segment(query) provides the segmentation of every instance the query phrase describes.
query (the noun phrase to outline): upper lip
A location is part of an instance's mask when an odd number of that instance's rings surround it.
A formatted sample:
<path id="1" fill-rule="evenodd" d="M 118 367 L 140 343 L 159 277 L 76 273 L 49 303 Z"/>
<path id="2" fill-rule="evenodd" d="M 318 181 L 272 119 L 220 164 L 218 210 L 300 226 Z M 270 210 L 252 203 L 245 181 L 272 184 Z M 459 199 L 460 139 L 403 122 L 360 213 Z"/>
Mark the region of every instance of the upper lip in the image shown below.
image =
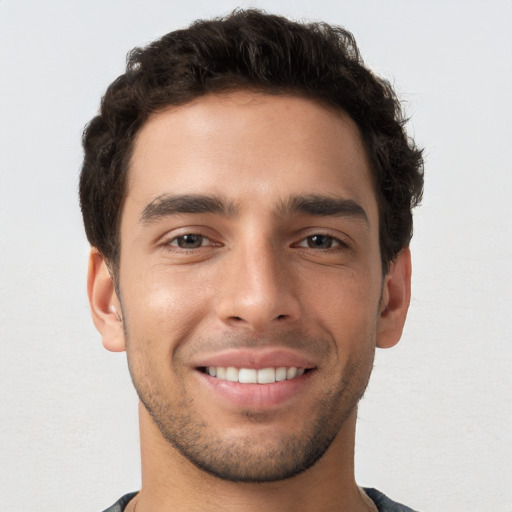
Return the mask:
<path id="1" fill-rule="evenodd" d="M 261 349 L 229 349 L 211 354 L 206 354 L 195 357 L 192 365 L 197 368 L 204 367 L 227 367 L 261 369 L 272 367 L 294 367 L 307 369 L 314 368 L 317 366 L 312 357 L 293 350 L 282 348 L 265 348 Z"/>

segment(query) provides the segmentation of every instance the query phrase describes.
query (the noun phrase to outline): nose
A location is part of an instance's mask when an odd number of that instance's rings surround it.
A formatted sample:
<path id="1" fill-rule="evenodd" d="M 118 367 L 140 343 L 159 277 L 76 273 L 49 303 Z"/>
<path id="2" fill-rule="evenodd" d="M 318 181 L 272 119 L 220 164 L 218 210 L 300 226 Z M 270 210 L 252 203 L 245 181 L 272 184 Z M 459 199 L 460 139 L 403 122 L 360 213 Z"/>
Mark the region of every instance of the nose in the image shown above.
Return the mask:
<path id="1" fill-rule="evenodd" d="M 217 306 L 217 315 L 222 322 L 231 326 L 243 327 L 253 331 L 263 331 L 278 324 L 287 325 L 297 321 L 300 317 L 300 304 L 298 296 L 299 283 L 294 275 L 287 255 L 268 244 L 255 248 L 251 243 L 252 247 L 233 249 L 223 268 L 224 275 L 220 277 L 221 284 L 219 291 Z"/>

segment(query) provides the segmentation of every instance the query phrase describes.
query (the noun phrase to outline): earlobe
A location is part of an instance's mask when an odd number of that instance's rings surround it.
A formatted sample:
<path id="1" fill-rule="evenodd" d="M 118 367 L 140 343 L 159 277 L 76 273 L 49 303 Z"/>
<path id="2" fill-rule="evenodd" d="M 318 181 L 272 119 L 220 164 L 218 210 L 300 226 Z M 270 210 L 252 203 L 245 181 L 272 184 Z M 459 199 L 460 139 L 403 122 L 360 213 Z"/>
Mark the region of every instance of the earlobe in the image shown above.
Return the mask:
<path id="1" fill-rule="evenodd" d="M 377 341 L 377 346 L 381 348 L 389 348 L 397 344 L 402 334 L 403 329 L 409 305 L 411 293 L 411 258 L 409 248 L 403 248 L 390 265 L 390 269 L 385 278 L 382 294 L 378 320 Z"/>
<path id="2" fill-rule="evenodd" d="M 104 347 L 108 350 L 118 352 L 125 350 L 125 343 L 123 325 L 120 303 L 116 293 L 114 281 L 109 271 L 106 261 L 99 251 L 94 246 L 91 250 L 89 258 L 88 281 L 87 290 L 93 321 L 97 329 L 101 334 Z"/>

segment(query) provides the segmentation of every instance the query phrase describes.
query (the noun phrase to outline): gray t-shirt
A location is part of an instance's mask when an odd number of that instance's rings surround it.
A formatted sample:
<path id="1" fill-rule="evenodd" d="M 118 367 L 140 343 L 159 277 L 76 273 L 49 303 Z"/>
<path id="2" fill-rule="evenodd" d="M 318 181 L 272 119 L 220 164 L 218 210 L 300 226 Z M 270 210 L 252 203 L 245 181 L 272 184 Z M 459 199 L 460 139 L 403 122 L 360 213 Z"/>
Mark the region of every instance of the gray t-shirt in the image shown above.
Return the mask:
<path id="1" fill-rule="evenodd" d="M 379 512 L 417 512 L 406 506 L 393 501 L 377 490 L 372 488 L 363 488 L 366 493 L 373 501 L 377 507 Z M 103 512 L 123 512 L 126 506 L 129 502 L 137 493 L 135 492 L 124 496 L 113 505 Z"/>

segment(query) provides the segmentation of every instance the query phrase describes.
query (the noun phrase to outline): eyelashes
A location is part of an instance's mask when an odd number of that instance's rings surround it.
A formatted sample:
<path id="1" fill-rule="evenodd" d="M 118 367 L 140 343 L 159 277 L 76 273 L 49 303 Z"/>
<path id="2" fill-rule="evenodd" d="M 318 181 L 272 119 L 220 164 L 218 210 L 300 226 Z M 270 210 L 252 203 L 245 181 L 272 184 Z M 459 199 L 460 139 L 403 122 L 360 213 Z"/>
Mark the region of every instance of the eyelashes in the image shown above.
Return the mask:
<path id="1" fill-rule="evenodd" d="M 201 234 L 193 233 L 188 233 L 183 235 L 178 236 L 170 240 L 167 244 L 169 246 L 184 249 L 197 249 L 201 247 L 214 245 L 210 239 L 206 236 Z"/>
<path id="2" fill-rule="evenodd" d="M 348 245 L 343 241 L 333 236 L 324 234 L 314 234 L 305 238 L 295 245 L 297 247 L 303 247 L 311 249 L 316 249 L 325 250 L 332 249 L 336 247 L 348 248 Z"/>
<path id="3" fill-rule="evenodd" d="M 182 250 L 189 251 L 209 247 L 220 247 L 224 244 L 214 241 L 209 237 L 200 233 L 190 232 L 174 237 L 164 244 L 166 247 L 177 251 Z M 298 242 L 291 245 L 291 247 L 309 249 L 313 250 L 326 251 L 338 249 L 349 249 L 349 244 L 345 241 L 332 235 L 323 233 L 314 233 L 303 238 Z"/>

